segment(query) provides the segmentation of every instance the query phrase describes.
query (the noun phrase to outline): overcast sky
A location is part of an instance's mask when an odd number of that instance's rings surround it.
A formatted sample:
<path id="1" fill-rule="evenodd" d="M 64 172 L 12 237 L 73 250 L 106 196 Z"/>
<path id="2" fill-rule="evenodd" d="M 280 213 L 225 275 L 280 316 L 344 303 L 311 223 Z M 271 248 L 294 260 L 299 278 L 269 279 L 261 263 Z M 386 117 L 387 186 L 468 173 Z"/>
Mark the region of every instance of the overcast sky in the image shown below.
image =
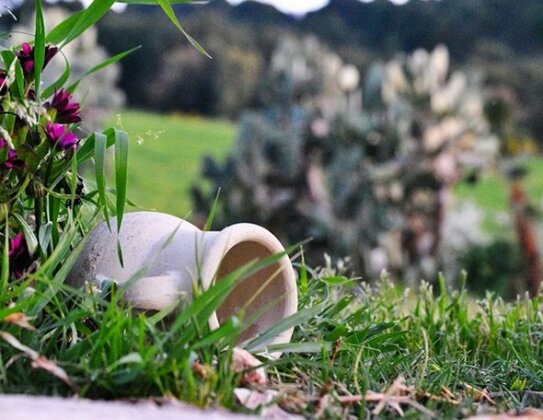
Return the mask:
<path id="1" fill-rule="evenodd" d="M 328 4 L 329 0 L 255 0 L 262 3 L 271 4 L 284 13 L 288 13 L 301 16 L 308 12 L 320 9 L 321 8 Z M 405 4 L 408 0 L 389 0 L 396 4 Z M 232 4 L 238 4 L 247 0 L 227 0 Z M 83 0 L 83 2 L 89 3 L 93 0 Z M 373 0 L 359 0 L 363 2 L 370 2 Z M 124 9 L 123 4 L 119 9 Z"/>
<path id="2" fill-rule="evenodd" d="M 262 3 L 265 3 L 273 5 L 278 9 L 286 13 L 290 13 L 300 15 L 304 14 L 310 11 L 317 10 L 323 7 L 327 4 L 329 0 L 256 0 Z M 394 3 L 399 4 L 404 4 L 409 0 L 390 0 Z M 238 4 L 245 0 L 227 0 L 233 4 Z M 360 0 L 367 2 L 372 0 Z"/>
<path id="3" fill-rule="evenodd" d="M 285 13 L 289 13 L 297 15 L 302 15 L 310 11 L 318 10 L 326 5 L 329 0 L 256 0 L 262 3 L 270 4 Z M 0 6 L 12 3 L 17 3 L 19 0 L 0 0 Z M 410 0 L 390 0 L 394 3 L 399 4 L 403 4 Z M 227 0 L 233 4 L 238 4 L 246 0 Z M 92 0 L 83 0 L 84 3 L 88 4 L 92 2 Z M 369 2 L 373 0 L 359 0 L 365 2 Z M 51 2 L 55 2 L 55 0 L 47 0 Z M 122 4 L 120 9 L 124 8 Z"/>

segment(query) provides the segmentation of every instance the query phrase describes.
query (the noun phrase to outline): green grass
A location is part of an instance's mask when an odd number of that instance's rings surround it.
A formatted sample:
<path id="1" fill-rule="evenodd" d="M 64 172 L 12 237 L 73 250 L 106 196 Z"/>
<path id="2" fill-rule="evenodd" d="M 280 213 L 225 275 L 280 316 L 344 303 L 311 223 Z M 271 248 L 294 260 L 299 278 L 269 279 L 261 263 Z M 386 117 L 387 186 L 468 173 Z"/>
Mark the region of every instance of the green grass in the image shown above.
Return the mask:
<path id="1" fill-rule="evenodd" d="M 504 212 L 509 210 L 509 187 L 507 181 L 501 174 L 495 172 L 486 175 L 477 183 L 473 185 L 462 183 L 458 184 L 455 190 L 456 196 L 463 199 L 468 199 L 472 200 L 483 209 L 492 212 Z M 529 196 L 539 208 L 541 205 L 541 201 L 543 197 L 543 159 L 539 158 L 530 158 L 523 165 L 528 171 L 524 181 L 525 188 Z"/>
<path id="2" fill-rule="evenodd" d="M 474 414 L 482 404 L 492 411 L 522 410 L 527 405 L 523 396 L 543 391 L 543 297 L 506 303 L 491 296 L 477 302 L 469 298 L 465 291 L 451 292 L 442 280 L 437 294 L 426 284 L 414 293 L 392 285 L 385 277 L 373 286 L 340 276 L 329 270 L 315 270 L 299 264 L 300 311 L 288 322 L 297 325 L 292 343 L 282 346 L 283 357 L 274 361 L 262 359 L 271 381 L 268 387 L 279 392 L 279 402 L 290 411 L 310 417 L 344 418 L 349 415 L 366 419 L 376 407 L 376 403 L 362 400 L 371 392 L 385 392 L 400 377 L 404 382 L 403 396 L 431 411 L 437 417 L 462 417 Z M 156 314 L 135 314 L 120 301 L 121 290 L 73 290 L 62 282 L 73 257 L 73 252 L 67 261 L 63 256 L 54 258 L 47 271 L 43 268 L 22 282 L 12 283 L 10 289 L 0 291 L 0 392 L 65 395 L 104 399 L 172 396 L 203 407 L 223 406 L 236 411 L 245 411 L 234 398 L 234 389 L 240 385 L 242 375 L 231 370 L 232 348 L 244 325 L 242 316 L 229 320 L 215 333 L 209 330 L 206 320 L 242 278 L 242 273 L 234 274 L 207 291 L 200 291 L 193 302 L 176 314 L 172 307 Z M 25 314 L 36 330 L 29 331 L 9 321 L 14 313 Z M 41 367 L 61 367 L 68 377 L 62 380 Z M 409 417 L 420 417 L 422 408 L 401 405 Z M 387 405 L 381 415 L 395 417 L 394 409 Z M 62 249 L 73 240 L 65 233 L 61 239 Z M 542 405 L 541 401 L 533 400 L 528 405 Z M 58 272 L 52 277 L 51 270 L 56 264 Z M 246 274 L 260 268 L 253 265 Z"/>
<path id="3" fill-rule="evenodd" d="M 131 110 L 121 112 L 116 124 L 128 132 L 130 141 L 128 177 L 128 197 L 139 206 L 184 217 L 191 209 L 189 189 L 197 181 L 203 156 L 207 154 L 216 158 L 224 158 L 229 151 L 235 137 L 236 128 L 234 124 L 225 120 L 204 119 L 199 117 L 175 115 L 166 116 Z"/>
<path id="4" fill-rule="evenodd" d="M 311 418 L 321 416 L 328 418 L 370 418 L 378 404 L 364 399 L 385 392 L 402 378 L 401 396 L 412 405 L 402 404 L 408 418 L 422 417 L 421 410 L 430 410 L 436 418 L 467 417 L 481 409 L 498 412 L 543 406 L 543 295 L 533 299 L 521 298 L 509 303 L 490 295 L 476 302 L 465 290 L 451 291 L 440 278 L 436 290 L 426 284 L 413 292 L 391 284 L 386 276 L 371 286 L 328 269 L 313 269 L 297 262 L 299 299 L 299 312 L 281 327 L 296 325 L 292 343 L 268 350 L 285 352 L 279 360 L 261 359 L 271 380 L 268 388 L 278 391 L 278 402 L 288 411 Z M 81 214 L 93 220 L 76 220 L 59 233 L 57 251 L 31 275 L 0 287 L 0 393 L 17 393 L 77 396 L 100 399 L 173 397 L 204 407 L 222 406 L 237 411 L 247 411 L 235 400 L 234 389 L 241 386 L 242 374 L 231 371 L 232 349 L 246 326 L 242 314 L 231 318 L 217 331 L 210 331 L 207 320 L 243 277 L 262 268 L 256 264 L 226 278 L 205 292 L 195 285 L 195 299 L 180 312 L 171 307 L 157 313 L 136 313 L 122 302 L 122 287 L 102 290 L 70 288 L 64 281 L 78 253 L 82 227 L 91 227 L 99 210 L 87 202 Z M 187 199 L 183 189 L 165 191 L 159 180 L 173 180 L 172 171 L 188 169 L 188 163 L 179 163 L 191 152 L 196 173 L 203 142 L 222 137 L 222 146 L 215 147 L 216 156 L 224 155 L 233 127 L 229 123 L 202 121 L 185 117 L 152 117 L 145 113 L 127 112 L 122 125 L 132 134 L 130 158 L 132 177 L 149 182 L 151 194 L 132 188 L 129 193 L 136 200 L 162 200 Z M 166 131 L 158 139 L 146 138 L 142 146 L 137 145 L 137 135 L 144 126 Z M 507 191 L 491 178 L 476 188 L 496 193 Z M 395 419 L 394 405 L 384 406 L 381 416 Z M 527 179 L 528 188 L 538 191 L 540 184 Z M 192 139 L 201 139 L 198 149 L 191 149 Z M 499 202 L 481 201 L 496 209 Z M 543 165 L 534 161 L 534 175 Z M 154 144 L 168 137 L 169 145 Z M 176 212 L 154 203 L 159 210 Z M 21 320 L 31 323 L 27 330 Z M 180 155 L 173 159 L 172 148 Z M 178 141 L 180 131 L 186 140 Z M 253 349 L 254 341 L 245 345 Z"/>

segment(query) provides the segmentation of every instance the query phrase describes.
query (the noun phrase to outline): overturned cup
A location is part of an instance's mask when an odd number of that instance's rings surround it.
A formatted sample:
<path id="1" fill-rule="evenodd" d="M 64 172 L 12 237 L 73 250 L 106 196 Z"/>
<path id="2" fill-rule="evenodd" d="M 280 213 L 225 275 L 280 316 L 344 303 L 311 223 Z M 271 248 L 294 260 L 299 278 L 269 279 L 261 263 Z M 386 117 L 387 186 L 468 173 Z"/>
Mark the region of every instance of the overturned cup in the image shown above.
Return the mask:
<path id="1" fill-rule="evenodd" d="M 100 288 L 104 281 L 116 281 L 119 285 L 128 282 L 123 298 L 134 308 L 145 310 L 160 310 L 180 304 L 193 296 L 194 281 L 200 281 L 205 290 L 234 271 L 252 262 L 263 260 L 274 255 L 283 254 L 236 284 L 224 301 L 210 317 L 209 325 L 213 330 L 241 311 L 250 324 L 242 333 L 238 341 L 243 342 L 262 333 L 297 311 L 297 291 L 295 275 L 291 262 L 279 240 L 267 230 L 257 225 L 243 223 L 230 226 L 220 231 L 202 231 L 188 222 L 168 214 L 149 212 L 134 212 L 125 215 L 118 236 L 114 218 L 111 222 L 111 231 L 105 222 L 97 226 L 91 233 L 68 278 L 70 285 L 80 287 L 90 281 Z M 288 329 L 269 339 L 264 345 L 284 344 L 290 341 L 293 329 Z M 117 253 L 117 240 L 121 246 L 123 258 L 122 266 Z"/>

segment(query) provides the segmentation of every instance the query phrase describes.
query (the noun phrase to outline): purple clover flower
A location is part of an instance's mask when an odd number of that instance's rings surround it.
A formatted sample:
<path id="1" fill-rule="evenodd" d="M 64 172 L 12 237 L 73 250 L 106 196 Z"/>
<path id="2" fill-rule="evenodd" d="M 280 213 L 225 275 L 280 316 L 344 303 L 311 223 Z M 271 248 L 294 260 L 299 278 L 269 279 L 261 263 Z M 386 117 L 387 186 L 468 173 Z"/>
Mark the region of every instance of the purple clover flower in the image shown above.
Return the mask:
<path id="1" fill-rule="evenodd" d="M 12 149 L 9 149 L 7 155 L 7 159 L 3 164 L 4 167 L 10 169 L 18 169 L 23 168 L 24 164 L 23 160 L 18 159 L 18 156 L 16 151 Z M 7 142 L 2 138 L 0 138 L 0 149 L 2 149 L 6 147 L 7 146 Z"/>
<path id="2" fill-rule="evenodd" d="M 8 256 L 9 256 L 9 263 L 10 273 L 12 274 L 17 278 L 21 278 L 28 269 L 32 263 L 32 259 L 28 250 L 27 244 L 23 234 L 19 232 L 15 237 L 10 240 Z"/>
<path id="3" fill-rule="evenodd" d="M 34 71 L 34 47 L 27 43 L 23 43 L 20 51 L 16 54 L 22 66 L 25 75 L 32 75 Z M 43 67 L 44 69 L 53 57 L 54 57 L 58 50 L 58 47 L 46 46 L 45 50 L 45 54 Z"/>
<path id="4" fill-rule="evenodd" d="M 45 107 L 54 108 L 56 111 L 56 120 L 58 123 L 65 124 L 76 123 L 81 122 L 80 110 L 80 106 L 76 101 L 72 102 L 72 94 L 68 92 L 63 89 L 56 91 L 51 102 L 47 103 Z"/>
<path id="5" fill-rule="evenodd" d="M 47 122 L 44 130 L 46 135 L 49 140 L 61 150 L 65 151 L 68 150 L 75 150 L 78 145 L 78 138 L 74 133 L 68 132 L 66 127 L 60 124 L 55 123 Z"/>

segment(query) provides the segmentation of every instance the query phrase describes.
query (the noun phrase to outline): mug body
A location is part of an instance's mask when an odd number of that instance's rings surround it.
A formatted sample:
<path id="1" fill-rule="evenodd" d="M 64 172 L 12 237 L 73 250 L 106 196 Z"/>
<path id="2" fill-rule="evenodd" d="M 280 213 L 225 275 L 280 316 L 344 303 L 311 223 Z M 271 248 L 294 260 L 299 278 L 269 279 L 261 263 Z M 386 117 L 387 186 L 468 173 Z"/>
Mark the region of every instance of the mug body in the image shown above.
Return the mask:
<path id="1" fill-rule="evenodd" d="M 134 212 L 125 215 L 118 236 L 114 218 L 110 221 L 111 231 L 105 222 L 99 225 L 91 232 L 82 252 L 68 277 L 70 284 L 79 287 L 90 281 L 100 288 L 104 281 L 114 281 L 120 284 L 128 283 L 123 297 L 133 308 L 145 310 L 160 310 L 177 304 L 181 307 L 192 299 L 193 286 L 196 281 L 206 288 L 223 279 L 229 274 L 249 264 L 260 261 L 266 262 L 237 283 L 225 300 L 209 319 L 210 327 L 214 329 L 234 315 L 241 317 L 248 325 L 238 340 L 242 342 L 264 332 L 297 311 L 297 291 L 295 274 L 289 258 L 280 242 L 267 230 L 259 226 L 245 223 L 233 225 L 219 232 L 203 232 L 193 225 L 179 218 L 166 214 L 150 212 Z M 266 344 L 289 343 L 293 330 L 287 330 L 270 340 Z M 123 263 L 121 264 L 117 250 L 117 241 L 121 246 Z"/>

